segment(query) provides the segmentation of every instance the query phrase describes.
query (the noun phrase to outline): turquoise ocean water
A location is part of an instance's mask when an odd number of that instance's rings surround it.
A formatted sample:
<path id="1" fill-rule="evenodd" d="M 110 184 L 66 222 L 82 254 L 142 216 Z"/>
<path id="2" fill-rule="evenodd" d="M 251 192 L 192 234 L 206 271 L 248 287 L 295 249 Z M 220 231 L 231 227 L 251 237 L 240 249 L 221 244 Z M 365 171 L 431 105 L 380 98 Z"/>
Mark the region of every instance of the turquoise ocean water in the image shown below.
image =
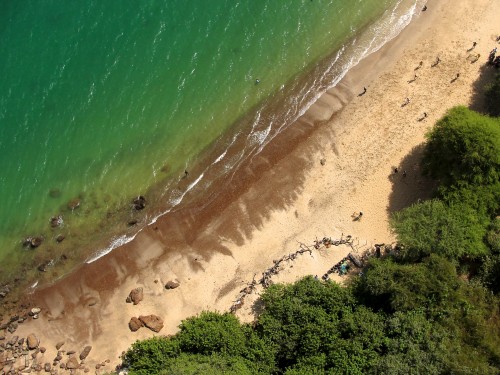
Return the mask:
<path id="1" fill-rule="evenodd" d="M 0 197 L 0 283 L 15 276 L 38 278 L 37 266 L 42 262 L 72 259 L 64 271 L 53 272 L 52 277 L 58 277 L 77 262 L 88 261 L 130 239 L 141 226 L 155 220 L 157 216 L 182 204 L 186 192 L 204 188 L 211 183 L 205 176 L 233 173 L 241 159 L 255 153 L 301 114 L 321 92 L 333 85 L 358 61 L 396 35 L 421 8 L 422 0 L 227 0 L 59 1 L 55 0 L 21 1 L 0 1 Z M 134 218 L 131 199 L 154 185 L 157 191 L 148 202 L 148 212 L 138 225 L 130 228 L 123 224 L 124 220 Z M 179 189 L 178 181 L 186 169 L 191 170 L 208 150 L 215 150 L 218 155 Z M 259 117 L 263 109 L 277 95 L 285 93 L 290 96 L 275 116 Z M 35 251 L 20 244 L 26 236 L 43 236 L 44 242 Z M 49 220 L 56 215 L 62 215 L 63 225 L 52 229 Z M 241 149 L 231 159 L 226 158 L 227 150 L 237 144 Z M 72 211 L 66 204 L 73 199 L 80 200 L 80 206 Z M 67 237 L 60 244 L 54 240 L 59 234 Z"/>

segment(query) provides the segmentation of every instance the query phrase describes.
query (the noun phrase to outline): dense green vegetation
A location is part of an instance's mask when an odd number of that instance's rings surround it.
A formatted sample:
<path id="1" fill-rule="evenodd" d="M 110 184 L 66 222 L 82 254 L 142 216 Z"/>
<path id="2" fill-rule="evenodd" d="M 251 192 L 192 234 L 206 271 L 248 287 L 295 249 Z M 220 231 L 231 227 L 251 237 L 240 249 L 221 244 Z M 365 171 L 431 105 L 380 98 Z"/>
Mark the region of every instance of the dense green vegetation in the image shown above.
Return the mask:
<path id="1" fill-rule="evenodd" d="M 343 287 L 329 281 L 325 282 L 307 277 L 291 285 L 272 285 L 262 296 L 263 312 L 253 325 L 242 324 L 231 314 L 205 312 L 182 323 L 178 334 L 172 337 L 156 338 L 136 342 L 124 356 L 124 365 L 134 374 L 373 374 L 499 374 L 500 367 L 500 221 L 498 217 L 500 197 L 500 119 L 480 115 L 458 106 L 440 120 L 429 134 L 424 163 L 427 173 L 441 182 L 435 199 L 415 204 L 395 214 L 391 223 L 400 244 L 400 251 L 379 259 L 371 259 L 361 275 L 352 277 L 348 285 Z"/>

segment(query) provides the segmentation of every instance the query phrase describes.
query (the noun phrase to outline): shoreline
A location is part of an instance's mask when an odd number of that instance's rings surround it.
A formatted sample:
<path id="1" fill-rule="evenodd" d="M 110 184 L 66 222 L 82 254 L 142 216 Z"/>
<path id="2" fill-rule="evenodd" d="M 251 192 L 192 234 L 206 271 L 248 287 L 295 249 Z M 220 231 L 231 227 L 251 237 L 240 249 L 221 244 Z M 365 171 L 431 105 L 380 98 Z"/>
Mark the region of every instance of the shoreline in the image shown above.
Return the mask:
<path id="1" fill-rule="evenodd" d="M 475 65 L 468 63 L 466 50 L 474 40 L 478 42 L 477 51 L 486 57 L 492 42 L 488 38 L 494 31 L 494 14 L 498 14 L 499 5 L 487 0 L 455 5 L 449 0 L 429 0 L 427 12 L 415 20 L 396 38 L 355 68 L 334 88 L 327 91 L 296 123 L 274 139 L 255 159 L 249 161 L 238 178 L 225 187 L 225 194 L 220 194 L 202 207 L 189 205 L 141 232 L 135 240 L 90 264 L 83 266 L 62 280 L 29 296 L 29 303 L 42 308 L 41 318 L 20 324 L 16 336 L 36 332 L 52 356 L 54 344 L 62 337 L 71 345 L 92 345 L 100 358 L 89 358 L 89 362 L 110 359 L 108 371 L 118 363 L 118 355 L 136 339 L 151 337 L 151 333 L 144 330 L 133 333 L 128 330 L 127 323 L 131 316 L 154 313 L 164 317 L 165 327 L 159 334 L 175 333 L 181 320 L 204 309 L 227 311 L 243 285 L 251 281 L 254 273 L 262 272 L 277 258 L 296 250 L 298 240 L 311 242 L 315 236 L 339 238 L 341 233 L 356 236 L 360 250 L 376 242 L 389 242 L 393 240 L 387 225 L 387 213 L 405 206 L 419 198 L 425 198 L 430 183 L 418 175 L 418 158 L 425 131 L 453 104 L 470 104 L 483 61 Z M 329 256 L 319 256 L 297 264 L 279 280 L 287 282 L 310 272 L 313 266 L 328 269 L 343 252 L 339 251 Z M 138 286 L 144 287 L 145 299 L 136 307 L 123 302 L 130 290 Z M 391 166 L 400 166 L 409 172 L 405 180 L 391 175 Z M 421 59 L 425 63 L 414 85 L 407 83 Z M 180 288 L 165 291 L 163 284 L 174 279 L 180 280 Z M 253 318 L 247 304 L 238 314 L 246 322 Z M 362 210 L 365 214 L 362 222 L 353 222 L 350 214 Z M 429 67 L 437 53 L 443 62 L 433 70 Z M 461 23 L 476 25 L 482 19 L 484 23 L 471 32 Z M 448 83 L 458 69 L 461 75 L 455 85 Z M 404 108 L 400 107 L 402 101 L 411 95 L 411 104 Z M 416 121 L 423 111 L 430 113 L 426 121 Z M 365 95 L 357 96 L 364 85 L 368 88 Z"/>
<path id="2" fill-rule="evenodd" d="M 168 176 L 163 176 L 146 190 L 136 192 L 146 196 L 147 204 L 144 210 L 136 211 L 130 208 L 132 197 L 121 199 L 119 204 L 107 208 L 106 216 L 90 224 L 88 228 L 71 228 L 71 222 L 68 228 L 50 228 L 40 235 L 46 239 L 43 249 L 30 252 L 21 266 L 21 273 L 30 275 L 27 280 L 17 281 L 8 284 L 23 284 L 16 289 L 32 290 L 35 284 L 42 288 L 59 281 L 85 264 L 96 260 L 135 238 L 141 231 L 155 223 L 157 219 L 171 211 L 175 211 L 183 208 L 169 205 L 173 195 L 180 195 L 180 199 L 203 201 L 207 198 L 212 199 L 220 192 L 219 186 L 227 185 L 227 179 L 233 180 L 235 173 L 224 173 L 230 166 L 232 170 L 240 169 L 240 164 L 245 164 L 248 158 L 258 157 L 260 152 L 254 150 L 262 148 L 273 139 L 265 139 L 263 144 L 258 143 L 253 150 L 248 144 L 248 139 L 252 136 L 266 131 L 267 122 L 281 122 L 289 113 L 287 108 L 294 107 L 290 98 L 299 98 L 303 102 L 309 102 L 318 96 L 313 89 L 324 89 L 328 83 L 337 79 L 353 68 L 347 68 L 345 64 L 356 64 L 360 50 L 363 56 L 369 48 L 378 48 L 378 44 L 384 40 L 392 38 L 394 33 L 401 26 L 390 25 L 391 36 L 381 35 L 374 31 L 383 26 L 387 27 L 388 19 L 387 15 L 365 26 L 354 36 L 343 43 L 342 47 L 308 67 L 306 73 L 297 74 L 284 88 L 276 90 L 271 99 L 263 101 L 234 123 L 231 130 L 222 135 L 204 150 L 200 153 L 198 160 L 190 169 L 189 178 L 171 176 L 174 171 L 170 170 Z M 398 20 L 415 18 L 421 12 L 411 7 L 404 15 L 399 14 Z M 92 202 L 85 202 L 85 198 L 81 196 L 83 208 L 79 208 L 77 212 L 92 211 Z M 220 161 L 222 154 L 225 159 L 240 159 L 233 165 L 226 165 L 224 160 L 216 167 L 214 160 Z M 279 134 L 283 125 L 276 129 L 272 129 L 269 138 L 273 138 Z M 310 121 L 314 123 L 325 120 L 322 114 Z M 63 243 L 56 242 L 57 232 L 65 238 Z M 17 272 L 10 271 L 11 280 L 17 280 Z M 242 155 L 238 155 L 241 149 L 250 150 Z M 285 155 L 290 152 L 283 148 L 280 153 Z M 338 65 L 333 63 L 341 53 Z M 68 214 L 65 206 L 60 214 Z M 299 139 L 290 139 L 295 145 Z M 78 248 L 79 252 L 72 252 L 72 248 Z M 258 121 L 261 115 L 265 120 Z M 293 126 L 289 122 L 285 127 Z M 284 147 L 293 148 L 286 144 Z"/>

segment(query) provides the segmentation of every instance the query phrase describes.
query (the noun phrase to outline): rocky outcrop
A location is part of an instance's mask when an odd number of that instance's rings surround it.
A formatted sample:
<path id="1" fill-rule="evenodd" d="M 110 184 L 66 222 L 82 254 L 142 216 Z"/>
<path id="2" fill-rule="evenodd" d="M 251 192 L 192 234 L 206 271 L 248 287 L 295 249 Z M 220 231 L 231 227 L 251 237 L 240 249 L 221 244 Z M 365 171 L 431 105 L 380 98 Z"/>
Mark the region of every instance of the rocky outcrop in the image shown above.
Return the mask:
<path id="1" fill-rule="evenodd" d="M 132 317 L 129 322 L 129 328 L 133 333 L 142 327 L 143 327 L 143 323 L 137 318 L 136 317 Z"/>
<path id="2" fill-rule="evenodd" d="M 161 318 L 156 315 L 151 314 L 153 315 L 143 316 L 139 316 L 139 320 L 148 328 L 153 331 L 158 333 L 163 327 L 164 326 L 163 321 Z"/>
<path id="3" fill-rule="evenodd" d="M 139 302 L 143 300 L 143 288 L 141 287 L 139 287 L 132 290 L 126 300 L 127 303 L 132 303 L 136 306 Z"/>
<path id="4" fill-rule="evenodd" d="M 180 286 L 180 283 L 177 281 L 168 281 L 165 285 L 165 289 L 169 290 L 170 289 L 174 289 Z"/>

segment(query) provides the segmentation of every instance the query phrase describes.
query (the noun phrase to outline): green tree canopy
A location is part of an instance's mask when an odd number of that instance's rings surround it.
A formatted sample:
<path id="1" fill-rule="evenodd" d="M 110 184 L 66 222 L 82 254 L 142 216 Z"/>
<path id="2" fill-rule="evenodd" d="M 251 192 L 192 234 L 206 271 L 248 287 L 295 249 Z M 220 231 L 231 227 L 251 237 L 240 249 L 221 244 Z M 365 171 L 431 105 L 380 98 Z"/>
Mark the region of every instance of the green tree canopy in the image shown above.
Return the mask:
<path id="1" fill-rule="evenodd" d="M 459 106 L 452 109 L 443 117 L 427 135 L 428 140 L 423 162 L 425 171 L 435 178 L 442 180 L 445 185 L 488 184 L 499 182 L 500 166 L 500 120 L 479 114 L 470 110 L 463 106 Z"/>
<path id="2" fill-rule="evenodd" d="M 438 254 L 450 259 L 458 259 L 463 256 L 474 257 L 488 253 L 488 249 L 482 238 L 486 235 L 488 222 L 474 210 L 468 206 L 459 203 L 449 206 L 439 200 L 431 200 L 415 204 L 394 214 L 391 219 L 390 223 L 399 241 L 404 247 L 403 255 L 409 259 L 417 260 L 432 253 Z"/>

